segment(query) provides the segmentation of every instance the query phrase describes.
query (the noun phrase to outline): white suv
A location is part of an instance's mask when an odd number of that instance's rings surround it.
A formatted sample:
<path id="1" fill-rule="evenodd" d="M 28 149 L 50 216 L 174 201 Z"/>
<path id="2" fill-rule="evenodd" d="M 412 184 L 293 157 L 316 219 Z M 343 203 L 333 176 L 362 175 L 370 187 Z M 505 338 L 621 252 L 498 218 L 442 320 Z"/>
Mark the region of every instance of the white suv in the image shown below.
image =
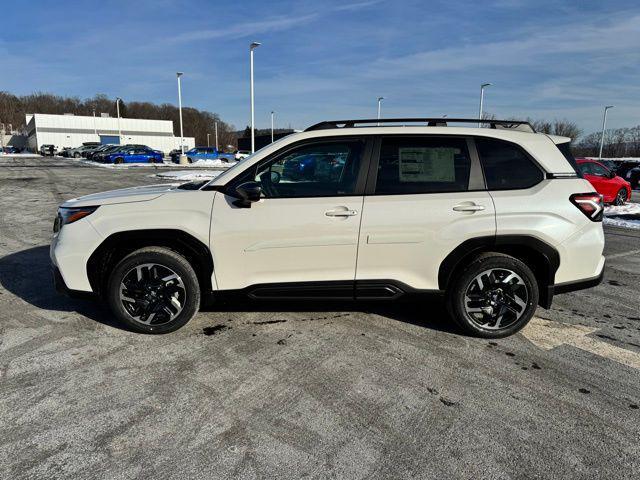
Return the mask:
<path id="1" fill-rule="evenodd" d="M 535 133 L 527 122 L 485 121 L 487 128 L 451 127 L 449 123 L 478 122 L 473 120 L 400 119 L 324 122 L 276 141 L 212 180 L 176 185 L 153 185 L 94 194 L 65 202 L 59 209 L 50 253 L 59 290 L 69 293 L 92 293 L 106 300 L 117 317 L 133 329 L 149 333 L 166 333 L 180 328 L 194 316 L 204 295 L 240 290 L 255 299 L 394 299 L 406 294 L 443 293 L 451 317 L 469 334 L 490 338 L 511 335 L 528 323 L 538 305 L 549 309 L 554 294 L 597 285 L 604 275 L 602 200 L 587 181 L 581 178 L 569 150 L 570 139 Z"/>

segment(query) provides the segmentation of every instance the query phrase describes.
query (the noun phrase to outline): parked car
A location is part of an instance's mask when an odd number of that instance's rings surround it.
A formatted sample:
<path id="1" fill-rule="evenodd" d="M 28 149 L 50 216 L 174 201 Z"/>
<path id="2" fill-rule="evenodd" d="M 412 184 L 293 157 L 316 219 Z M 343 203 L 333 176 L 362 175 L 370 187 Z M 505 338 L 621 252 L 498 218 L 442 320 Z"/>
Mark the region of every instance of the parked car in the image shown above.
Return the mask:
<path id="1" fill-rule="evenodd" d="M 108 145 L 104 149 L 98 150 L 92 153 L 91 158 L 92 161 L 103 162 L 106 155 L 113 153 L 122 149 L 126 149 L 128 147 L 121 145 Z"/>
<path id="2" fill-rule="evenodd" d="M 554 295 L 598 285 L 604 273 L 603 199 L 578 172 L 568 150 L 569 138 L 534 133 L 526 122 L 491 120 L 503 128 L 448 128 L 441 119 L 421 121 L 421 126 L 384 126 L 395 119 L 339 122 L 324 122 L 280 140 L 277 147 L 264 149 L 213 179 L 176 185 L 151 185 L 94 194 L 67 201 L 58 210 L 50 252 L 58 289 L 69 294 L 95 295 L 106 300 L 116 318 L 135 330 L 150 333 L 166 333 L 182 327 L 196 314 L 203 296 L 240 292 L 256 299 L 394 299 L 407 295 L 442 294 L 450 316 L 468 334 L 489 338 L 505 337 L 525 327 L 539 305 L 549 309 Z M 273 169 L 311 155 L 324 156 L 329 153 L 342 159 L 338 175 L 326 176 L 321 168 L 303 179 L 285 181 Z M 429 320 L 433 311 L 416 309 L 416 315 Z M 383 126 L 359 128 L 372 122 Z"/>
<path id="3" fill-rule="evenodd" d="M 99 144 L 100 145 L 96 145 L 88 146 L 85 150 L 81 152 L 81 154 L 84 158 L 89 159 L 98 151 L 102 151 L 104 149 L 105 145 Z"/>
<path id="4" fill-rule="evenodd" d="M 219 159 L 227 162 L 231 161 L 235 161 L 235 154 L 227 154 L 220 151 L 213 147 L 195 147 L 185 152 L 188 162 L 191 163 L 201 160 L 214 160 Z M 171 158 L 172 162 L 178 163 L 181 152 L 179 149 Z"/>
<path id="5" fill-rule="evenodd" d="M 2 148 L 2 152 L 6 154 L 16 154 L 21 152 L 21 149 L 17 148 L 19 147 L 11 146 L 5 146 Z"/>
<path id="6" fill-rule="evenodd" d="M 632 189 L 636 190 L 640 189 L 640 161 L 623 161 L 617 166 L 616 171 L 617 175 L 618 175 L 626 180 L 630 183 Z"/>
<path id="7" fill-rule="evenodd" d="M 616 205 L 622 205 L 631 198 L 631 184 L 625 180 L 599 162 L 594 160 L 580 158 L 576 160 L 583 177 L 590 182 L 597 192 L 603 195 L 604 203 L 612 203 Z"/>
<path id="8" fill-rule="evenodd" d="M 108 163 L 122 164 L 125 163 L 163 163 L 163 153 L 146 147 L 130 147 L 126 146 L 126 148 L 121 148 L 105 155 L 101 157 L 103 162 Z"/>
<path id="9" fill-rule="evenodd" d="M 76 158 L 80 158 L 83 157 L 83 153 L 95 147 L 91 145 L 88 146 L 84 145 L 78 147 L 69 149 L 66 151 L 68 157 Z"/>
<path id="10" fill-rule="evenodd" d="M 43 156 L 52 156 L 56 155 L 57 151 L 57 147 L 51 144 L 44 144 L 40 146 L 40 154 Z"/>
<path id="11" fill-rule="evenodd" d="M 241 160 L 247 157 L 251 154 L 251 152 L 246 150 L 237 150 L 235 154 L 235 159 L 237 160 Z"/>

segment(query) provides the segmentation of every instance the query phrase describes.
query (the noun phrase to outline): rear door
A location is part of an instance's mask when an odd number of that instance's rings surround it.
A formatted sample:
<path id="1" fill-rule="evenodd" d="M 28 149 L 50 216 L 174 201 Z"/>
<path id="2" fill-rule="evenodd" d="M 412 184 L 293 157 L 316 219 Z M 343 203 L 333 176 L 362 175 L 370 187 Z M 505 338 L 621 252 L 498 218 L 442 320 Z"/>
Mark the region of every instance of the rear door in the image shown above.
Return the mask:
<path id="1" fill-rule="evenodd" d="M 360 137 L 318 139 L 287 147 L 244 172 L 225 187 L 226 193 L 217 193 L 214 202 L 210 236 L 218 288 L 223 290 L 244 288 L 261 284 L 272 284 L 294 283 L 301 287 L 304 282 L 311 288 L 322 282 L 322 287 L 339 289 L 334 296 L 352 296 L 366 171 L 365 165 L 369 150 L 367 142 Z M 258 182 L 262 190 L 262 199 L 248 208 L 240 206 L 233 194 L 235 187 L 246 182 Z M 289 166 L 310 155 L 325 157 L 325 161 L 318 165 L 304 177 L 289 175 Z M 329 286 L 326 282 L 342 282 L 338 285 Z"/>
<path id="2" fill-rule="evenodd" d="M 356 281 L 393 280 L 417 289 L 438 290 L 438 270 L 445 257 L 456 247 L 469 238 L 495 235 L 495 212 L 491 198 L 485 189 L 480 165 L 471 140 L 458 136 L 404 136 L 396 135 L 379 138 L 369 174 L 360 233 Z"/>

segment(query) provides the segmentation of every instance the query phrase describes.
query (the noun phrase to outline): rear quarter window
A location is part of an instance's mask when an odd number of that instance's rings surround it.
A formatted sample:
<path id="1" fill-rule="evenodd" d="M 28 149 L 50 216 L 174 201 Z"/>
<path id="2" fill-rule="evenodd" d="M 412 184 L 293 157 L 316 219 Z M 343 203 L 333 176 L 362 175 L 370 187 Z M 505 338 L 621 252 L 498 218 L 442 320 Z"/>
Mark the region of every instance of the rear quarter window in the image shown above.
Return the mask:
<path id="1" fill-rule="evenodd" d="M 556 146 L 560 151 L 579 177 L 582 177 L 582 172 L 578 165 L 576 160 L 571 151 L 571 143 L 569 142 L 560 144 L 556 144 Z"/>
<path id="2" fill-rule="evenodd" d="M 488 190 L 509 190 L 530 188 L 543 180 L 544 176 L 542 171 L 522 148 L 515 144 L 500 140 L 488 138 L 476 138 L 475 142 L 483 169 Z"/>

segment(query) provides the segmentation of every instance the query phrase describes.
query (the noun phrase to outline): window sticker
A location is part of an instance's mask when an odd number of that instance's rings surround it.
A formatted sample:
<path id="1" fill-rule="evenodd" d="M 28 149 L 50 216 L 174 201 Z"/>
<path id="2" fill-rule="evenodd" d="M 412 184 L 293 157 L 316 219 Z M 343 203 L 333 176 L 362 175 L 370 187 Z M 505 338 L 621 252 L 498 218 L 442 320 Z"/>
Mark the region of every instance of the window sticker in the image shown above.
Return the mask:
<path id="1" fill-rule="evenodd" d="M 449 148 L 407 147 L 403 147 L 399 149 L 399 182 L 455 182 L 455 154 L 459 153 L 459 149 Z"/>

